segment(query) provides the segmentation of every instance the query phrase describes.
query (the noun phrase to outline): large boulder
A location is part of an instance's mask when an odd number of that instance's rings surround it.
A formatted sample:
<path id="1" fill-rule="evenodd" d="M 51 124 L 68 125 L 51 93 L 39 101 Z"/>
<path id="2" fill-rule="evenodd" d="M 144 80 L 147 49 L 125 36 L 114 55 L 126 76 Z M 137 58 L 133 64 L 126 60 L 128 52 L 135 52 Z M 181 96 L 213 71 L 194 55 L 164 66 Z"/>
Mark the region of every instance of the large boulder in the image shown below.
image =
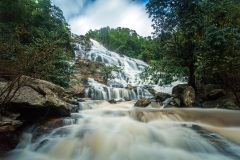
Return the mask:
<path id="1" fill-rule="evenodd" d="M 237 105 L 237 102 L 232 99 L 228 98 L 224 98 L 226 99 L 222 99 L 214 100 L 206 101 L 202 104 L 203 108 L 217 108 L 226 109 L 239 110 L 240 108 L 240 106 Z"/>
<path id="2" fill-rule="evenodd" d="M 70 110 L 68 107 L 68 103 L 67 103 L 61 99 L 61 97 L 64 93 L 64 89 L 61 87 L 49 82 L 43 80 L 35 79 L 28 77 L 23 76 L 25 77 L 22 77 L 20 82 L 24 82 L 23 85 L 19 88 L 14 96 L 8 103 L 10 107 L 9 109 L 13 112 L 21 114 L 20 118 L 27 120 L 31 120 L 39 118 L 45 116 L 55 116 L 53 117 L 69 116 L 70 114 Z M 5 85 L 4 86 L 2 81 L 0 86 L 1 88 L 9 84 L 5 82 L 4 81 Z M 1 96 L 5 96 L 7 95 L 3 95 Z"/>
<path id="3" fill-rule="evenodd" d="M 193 107 L 192 106 L 195 100 L 195 91 L 192 87 L 187 85 L 188 84 L 180 84 L 176 86 L 175 86 L 172 91 L 173 96 L 179 98 L 181 101 L 181 105 L 189 107 Z"/>
<path id="4" fill-rule="evenodd" d="M 176 96 L 180 95 L 184 89 L 189 85 L 185 84 L 177 84 L 179 85 L 174 86 L 172 90 L 172 94 Z"/>
<path id="5" fill-rule="evenodd" d="M 211 91 L 207 94 L 207 98 L 211 100 L 215 100 L 220 98 L 224 96 L 226 96 L 226 94 L 225 90 L 221 89 L 215 89 Z"/>
<path id="6" fill-rule="evenodd" d="M 221 89 L 221 86 L 213 84 L 207 84 L 203 86 L 204 94 L 206 95 L 212 91 L 216 89 Z"/>
<path id="7" fill-rule="evenodd" d="M 137 107 L 147 107 L 151 102 L 151 100 L 149 99 L 139 99 L 135 104 L 134 106 Z"/>

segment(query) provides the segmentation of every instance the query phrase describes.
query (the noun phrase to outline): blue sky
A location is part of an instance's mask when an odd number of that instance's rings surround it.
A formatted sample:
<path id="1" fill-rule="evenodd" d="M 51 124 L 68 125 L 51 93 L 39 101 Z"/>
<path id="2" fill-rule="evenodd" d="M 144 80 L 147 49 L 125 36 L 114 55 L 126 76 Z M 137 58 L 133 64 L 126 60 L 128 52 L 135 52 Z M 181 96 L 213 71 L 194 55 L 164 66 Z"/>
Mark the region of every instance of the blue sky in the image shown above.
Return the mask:
<path id="1" fill-rule="evenodd" d="M 68 22 L 73 33 L 80 34 L 85 34 L 88 30 L 93 29 L 98 29 L 102 27 L 108 26 L 112 28 L 121 27 L 125 27 L 136 30 L 139 34 L 143 36 L 147 36 L 151 35 L 152 29 L 151 24 L 151 19 L 149 19 L 145 9 L 145 5 L 148 0 L 53 0 L 54 4 L 62 9 L 65 17 Z"/>

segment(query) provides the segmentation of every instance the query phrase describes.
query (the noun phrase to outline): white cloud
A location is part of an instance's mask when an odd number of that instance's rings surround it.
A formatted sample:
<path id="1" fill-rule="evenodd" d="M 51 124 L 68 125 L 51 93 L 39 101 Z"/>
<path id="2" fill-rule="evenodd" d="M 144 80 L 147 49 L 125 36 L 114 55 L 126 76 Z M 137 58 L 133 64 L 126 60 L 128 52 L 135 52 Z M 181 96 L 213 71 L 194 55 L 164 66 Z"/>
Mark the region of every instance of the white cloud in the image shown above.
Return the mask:
<path id="1" fill-rule="evenodd" d="M 96 0 L 93 2 L 89 3 L 89 0 L 53 0 L 54 4 L 58 6 L 62 9 L 67 20 L 73 33 L 80 34 L 85 34 L 88 30 L 93 29 L 97 29 L 108 26 L 112 28 L 120 27 L 124 27 L 132 29 L 137 31 L 137 33 L 143 36 L 147 36 L 151 35 L 152 30 L 151 23 L 151 19 L 149 19 L 145 9 L 145 4 L 141 3 L 137 3 L 131 0 Z"/>

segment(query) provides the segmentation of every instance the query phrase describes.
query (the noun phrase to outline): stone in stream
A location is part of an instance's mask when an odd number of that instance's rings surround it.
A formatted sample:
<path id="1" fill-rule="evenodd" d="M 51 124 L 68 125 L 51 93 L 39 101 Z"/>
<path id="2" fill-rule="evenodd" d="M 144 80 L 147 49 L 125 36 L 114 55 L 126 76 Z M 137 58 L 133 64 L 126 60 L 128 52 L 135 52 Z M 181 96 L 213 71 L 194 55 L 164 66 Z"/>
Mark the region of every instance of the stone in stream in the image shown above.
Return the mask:
<path id="1" fill-rule="evenodd" d="M 151 102 L 151 100 L 149 99 L 140 99 L 133 105 L 136 107 L 147 107 Z"/>
<path id="2" fill-rule="evenodd" d="M 180 84 L 176 86 L 175 86 L 172 91 L 172 93 L 174 96 L 175 97 L 179 98 L 181 101 L 181 105 L 189 107 L 193 107 L 192 106 L 195 100 L 195 91 L 192 87 L 187 85 L 188 84 Z"/>
<path id="3" fill-rule="evenodd" d="M 172 96 L 166 93 L 160 92 L 159 92 L 155 94 L 154 98 L 156 101 L 157 102 L 162 102 L 171 97 Z"/>

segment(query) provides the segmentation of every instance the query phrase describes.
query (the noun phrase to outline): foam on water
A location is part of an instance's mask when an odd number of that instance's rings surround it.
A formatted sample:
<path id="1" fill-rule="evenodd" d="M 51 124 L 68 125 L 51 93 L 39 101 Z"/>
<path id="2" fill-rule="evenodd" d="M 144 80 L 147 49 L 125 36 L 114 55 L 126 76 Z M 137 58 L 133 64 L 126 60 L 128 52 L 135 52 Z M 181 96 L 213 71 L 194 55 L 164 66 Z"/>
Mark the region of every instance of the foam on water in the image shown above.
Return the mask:
<path id="1" fill-rule="evenodd" d="M 228 121 L 221 126 L 215 127 L 216 121 L 220 122 L 227 118 L 226 115 L 235 117 L 239 112 L 235 113 L 224 110 L 214 110 L 208 115 L 214 115 L 222 111 L 224 117 L 216 116 L 212 118 L 215 122 L 207 118 L 201 110 L 193 108 L 190 112 L 194 115 L 199 115 L 199 118 L 195 121 L 188 116 L 188 111 L 183 109 L 179 111 L 175 109 L 165 110 L 138 109 L 136 110 L 132 108 L 132 103 L 125 102 L 113 105 L 103 101 L 95 103 L 94 108 L 81 111 L 80 113 L 75 113 L 71 116 L 77 122 L 55 129 L 49 134 L 44 135 L 34 142 L 31 142 L 31 135 L 23 137 L 22 145 L 10 153 L 6 159 L 35 160 L 75 160 L 79 159 L 90 160 L 157 160 L 161 159 L 168 160 L 200 160 L 204 159 L 209 160 L 236 160 L 240 158 L 240 148 L 237 142 L 236 144 L 233 138 L 237 139 L 240 132 L 239 124 L 239 120 L 236 119 L 231 122 L 234 127 L 234 133 L 232 132 L 233 128 L 228 126 Z M 147 121 L 143 123 L 136 119 L 144 116 Z M 207 123 L 200 123 L 201 120 Z"/>

